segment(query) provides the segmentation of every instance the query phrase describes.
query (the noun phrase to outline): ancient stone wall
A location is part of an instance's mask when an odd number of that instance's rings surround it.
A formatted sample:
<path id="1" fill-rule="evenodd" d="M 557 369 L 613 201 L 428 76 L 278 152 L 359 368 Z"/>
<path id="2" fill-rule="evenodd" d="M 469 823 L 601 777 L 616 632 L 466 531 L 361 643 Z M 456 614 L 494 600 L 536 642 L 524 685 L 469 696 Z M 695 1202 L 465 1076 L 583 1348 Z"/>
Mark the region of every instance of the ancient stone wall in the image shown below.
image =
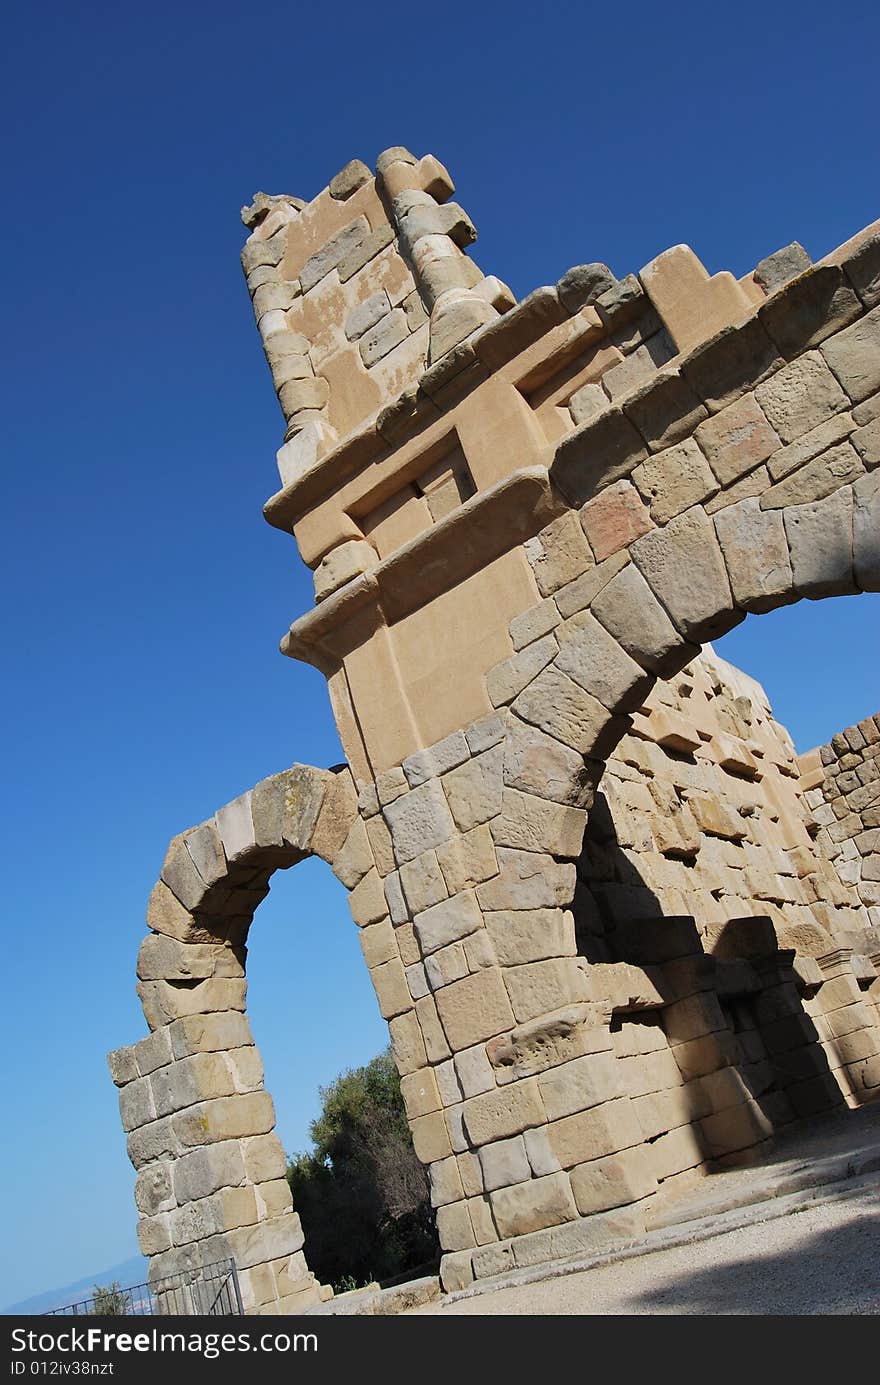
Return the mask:
<path id="1" fill-rule="evenodd" d="M 824 855 L 833 862 L 842 884 L 856 892 L 867 913 L 870 925 L 880 929 L 880 719 L 879 715 L 867 718 L 835 735 L 829 743 L 800 758 L 805 796 L 817 829 L 816 840 Z"/>
<path id="2" fill-rule="evenodd" d="M 807 830 L 793 749 L 753 683 L 699 650 L 742 620 L 791 601 L 880 589 L 880 227 L 872 227 L 815 267 L 797 245 L 771 256 L 743 279 L 708 274 L 687 246 L 675 247 L 623 281 L 601 264 L 582 265 L 516 304 L 462 252 L 474 233 L 441 166 L 398 149 L 381 156 L 375 176 L 352 164 L 310 205 L 260 195 L 246 212 L 245 272 L 289 429 L 278 459 L 284 487 L 265 506 L 268 521 L 292 534 L 315 576 L 316 608 L 294 622 L 281 648 L 323 669 L 352 776 L 351 813 L 329 859 L 344 883 L 396 1058 L 416 1150 L 429 1169 L 447 1286 L 640 1234 L 658 1188 L 754 1155 L 786 1121 L 880 1093 L 876 965 L 845 939 L 871 932 L 863 904 Z M 228 867 L 255 871 L 232 890 L 265 888 L 266 871 L 313 847 L 307 834 L 257 828 L 260 785 L 241 811 L 219 817 L 194 885 L 190 834 L 173 844 L 148 921 L 155 934 L 181 939 L 177 908 L 187 913 L 184 950 L 202 945 L 206 911 L 233 957 L 242 929 L 229 926 Z M 213 1218 L 228 1186 L 258 1182 L 235 1164 L 206 1193 L 177 1188 L 191 1087 L 161 1154 L 172 1189 L 156 1223 L 156 1269 L 216 1249 L 180 1212 L 208 1196 Z M 181 998 L 221 981 L 180 982 L 185 959 L 150 942 L 171 971 L 142 981 L 150 1027 L 179 1023 Z M 254 1311 L 317 1293 L 252 1232 L 244 1251 L 270 1267 L 273 1293 L 247 1285 Z M 151 1074 L 135 1075 L 127 1049 L 116 1064 L 139 1126 L 160 1123 Z M 224 1125 L 222 1095 L 211 1096 L 205 1146 L 264 1136 Z M 242 1081 L 234 1054 L 217 1081 Z M 230 1229 L 216 1247 L 238 1245 Z"/>

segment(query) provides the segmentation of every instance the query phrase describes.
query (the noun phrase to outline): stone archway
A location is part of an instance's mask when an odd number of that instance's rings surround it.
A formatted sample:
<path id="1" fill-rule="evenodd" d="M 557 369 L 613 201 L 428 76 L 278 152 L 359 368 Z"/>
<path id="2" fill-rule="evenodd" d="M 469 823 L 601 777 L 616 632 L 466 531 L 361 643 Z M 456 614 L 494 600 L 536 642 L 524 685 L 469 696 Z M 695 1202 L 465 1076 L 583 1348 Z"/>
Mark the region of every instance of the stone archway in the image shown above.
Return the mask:
<path id="1" fill-rule="evenodd" d="M 722 998 L 750 985 L 765 1006 L 765 1026 L 781 1025 L 799 1082 L 816 1073 L 817 1034 L 805 1031 L 817 1006 L 861 1093 L 880 1085 L 880 1049 L 850 949 L 797 955 L 766 933 L 758 910 L 726 939 L 731 956 L 708 959 L 687 911 L 650 938 L 628 915 L 615 922 L 627 948 L 592 964 L 577 949 L 572 910 L 584 830 L 608 758 L 628 736 L 651 689 L 689 664 L 701 645 L 746 617 L 800 599 L 880 587 L 880 282 L 877 225 L 813 267 L 800 246 L 770 257 L 744 278 L 709 276 L 686 246 L 618 282 L 604 264 L 578 266 L 514 306 L 499 280 L 486 278 L 460 253 L 471 237 L 437 160 L 386 150 L 375 174 L 354 164 L 304 207 L 295 198 L 256 198 L 243 258 L 258 324 L 289 428 L 278 459 L 283 486 L 264 511 L 315 570 L 316 607 L 292 626 L 281 648 L 326 672 L 350 772 L 338 820 L 324 798 L 303 826 L 262 834 L 261 788 L 173 846 L 151 906 L 152 937 L 141 959 L 145 1008 L 154 1033 L 111 1061 L 136 1156 L 146 1246 L 160 1268 L 227 1248 L 245 1266 L 250 1304 L 259 1311 L 294 1307 L 317 1297 L 300 1256 L 300 1230 L 279 1185 L 278 1147 L 270 1130 L 224 1124 L 227 1101 L 271 1119 L 252 1058 L 239 1061 L 244 933 L 270 871 L 308 850 L 337 822 L 334 849 L 322 850 L 348 889 L 380 1007 L 388 1022 L 417 1155 L 428 1166 L 448 1289 L 513 1265 L 588 1251 L 642 1231 L 659 1180 L 711 1157 L 735 1155 L 765 1132 L 739 1076 Z M 648 1135 L 636 1105 L 660 1087 L 637 1089 L 630 1077 L 665 1073 L 676 1125 Z M 421 307 L 434 308 L 439 278 L 470 286 L 475 312 L 444 314 L 439 338 Z M 212 1027 L 224 1010 L 223 1064 L 201 1061 L 215 1050 L 175 1036 Z M 188 1072 L 204 1069 L 204 1082 L 254 1084 L 209 1097 Z M 168 1068 L 177 1113 L 160 1117 L 155 1106 Z M 187 1154 L 175 1130 L 206 1133 L 205 1148 Z M 253 1149 L 276 1150 L 256 1171 L 235 1162 Z"/>
<path id="2" fill-rule="evenodd" d="M 138 1172 L 135 1189 L 141 1250 L 150 1258 L 150 1281 L 235 1258 L 246 1311 L 298 1312 L 328 1295 L 309 1272 L 303 1248 L 303 1234 L 285 1177 L 286 1157 L 275 1130 L 274 1105 L 263 1084 L 263 1069 L 246 1014 L 246 941 L 255 910 L 268 892 L 270 875 L 313 855 L 321 856 L 350 891 L 355 913 L 365 924 L 370 909 L 358 900 L 357 888 L 374 868 L 347 767 L 329 771 L 298 765 L 262 781 L 200 825 L 173 838 L 148 906 L 148 932 L 138 952 L 138 988 L 150 1036 L 109 1056 L 131 1160 Z"/>

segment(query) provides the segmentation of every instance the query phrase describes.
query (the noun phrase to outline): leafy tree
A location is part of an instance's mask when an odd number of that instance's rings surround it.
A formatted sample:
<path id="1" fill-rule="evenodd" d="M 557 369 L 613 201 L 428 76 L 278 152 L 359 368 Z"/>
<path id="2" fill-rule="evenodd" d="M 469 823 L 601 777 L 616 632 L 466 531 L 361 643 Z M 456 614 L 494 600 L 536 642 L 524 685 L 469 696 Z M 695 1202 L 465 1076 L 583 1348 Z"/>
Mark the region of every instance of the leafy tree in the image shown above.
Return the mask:
<path id="1" fill-rule="evenodd" d="M 104 1286 L 93 1286 L 93 1309 L 94 1315 L 105 1316 L 127 1316 L 129 1304 L 127 1293 L 115 1279 L 111 1284 Z"/>
<path id="2" fill-rule="evenodd" d="M 313 1151 L 290 1156 L 286 1175 L 304 1228 L 310 1266 L 320 1279 L 340 1289 L 376 1280 L 384 1283 L 436 1262 L 439 1252 L 426 1172 L 414 1153 L 394 1061 L 388 1049 L 363 1067 L 347 1071 L 320 1092 L 323 1111 L 310 1127 Z"/>

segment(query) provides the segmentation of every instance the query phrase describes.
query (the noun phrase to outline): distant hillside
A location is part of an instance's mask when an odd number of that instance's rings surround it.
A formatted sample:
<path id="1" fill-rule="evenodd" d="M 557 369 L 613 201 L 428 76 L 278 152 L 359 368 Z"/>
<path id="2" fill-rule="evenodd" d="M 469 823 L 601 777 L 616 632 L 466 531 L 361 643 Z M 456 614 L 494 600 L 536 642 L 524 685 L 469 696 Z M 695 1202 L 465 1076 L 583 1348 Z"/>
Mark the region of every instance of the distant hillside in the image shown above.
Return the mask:
<path id="1" fill-rule="evenodd" d="M 116 1281 L 123 1287 L 141 1283 L 147 1280 L 147 1261 L 143 1256 L 137 1255 L 126 1261 L 53 1290 L 44 1292 L 10 1305 L 0 1311 L 1 1315 L 39 1315 L 89 1297 L 96 1285 L 106 1285 Z"/>

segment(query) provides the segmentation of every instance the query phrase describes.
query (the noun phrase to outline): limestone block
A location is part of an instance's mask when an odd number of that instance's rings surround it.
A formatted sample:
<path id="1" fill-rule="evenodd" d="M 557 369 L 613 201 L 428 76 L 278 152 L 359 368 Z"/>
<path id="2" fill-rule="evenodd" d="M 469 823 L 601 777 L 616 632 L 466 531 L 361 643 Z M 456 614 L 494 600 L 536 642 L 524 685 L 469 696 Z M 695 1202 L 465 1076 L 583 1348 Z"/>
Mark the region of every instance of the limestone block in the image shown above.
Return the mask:
<path id="1" fill-rule="evenodd" d="M 162 1215 L 152 1218 L 140 1218 L 136 1228 L 139 1246 L 143 1256 L 153 1256 L 168 1250 L 171 1246 L 171 1238 L 168 1217 Z"/>
<path id="2" fill-rule="evenodd" d="M 743 610 L 756 611 L 769 610 L 787 598 L 792 589 L 792 572 L 782 517 L 778 512 L 764 511 L 758 499 L 746 499 L 718 512 L 714 517 L 715 528 L 727 568 L 734 600 Z"/>
<path id="3" fill-rule="evenodd" d="M 261 1089 L 263 1084 L 263 1066 L 259 1051 L 252 1044 L 225 1054 L 233 1081 L 233 1090 L 240 1093 L 255 1091 Z"/>
<path id="4" fill-rule="evenodd" d="M 494 712 L 481 719 L 466 730 L 465 734 L 471 754 L 476 756 L 497 744 L 503 739 L 506 723 L 506 718 L 504 712 Z"/>
<path id="5" fill-rule="evenodd" d="M 119 1092 L 119 1107 L 123 1130 L 128 1132 L 155 1120 L 157 1115 L 154 1104 L 150 1080 L 146 1076 L 129 1081 Z"/>
<path id="6" fill-rule="evenodd" d="M 299 281 L 266 282 L 256 288 L 252 300 L 253 312 L 258 323 L 266 313 L 276 311 L 287 312 L 301 293 Z"/>
<path id="7" fill-rule="evenodd" d="M 408 1118 L 412 1119 L 441 1109 L 441 1101 L 433 1071 L 429 1066 L 401 1078 L 401 1091 Z"/>
<path id="8" fill-rule="evenodd" d="M 590 999 L 592 993 L 585 968 L 572 958 L 544 960 L 506 968 L 504 980 L 517 1023 L 522 1024 L 555 1011 L 566 1005 Z"/>
<path id="9" fill-rule="evenodd" d="M 267 1091 L 252 1092 L 208 1100 L 188 1108 L 173 1118 L 173 1130 L 183 1146 L 194 1146 L 223 1142 L 271 1132 L 274 1126 L 274 1105 Z"/>
<path id="10" fill-rule="evenodd" d="M 394 240 L 394 231 L 390 225 L 383 222 L 352 247 L 338 262 L 337 271 L 340 283 L 345 283 L 373 259 Z"/>
<path id="11" fill-rule="evenodd" d="M 610 1052 L 600 1052 L 586 1055 L 554 1067 L 538 1078 L 539 1088 L 549 1120 L 553 1121 L 610 1101 L 621 1094 L 618 1061 Z"/>
<path id="12" fill-rule="evenodd" d="M 445 773 L 463 763 L 469 758 L 470 751 L 466 740 L 462 732 L 457 732 L 426 750 L 419 751 L 407 758 L 403 763 L 403 770 L 410 787 L 416 787 L 424 783 L 429 779 Z"/>
<path id="13" fill-rule="evenodd" d="M 718 484 L 695 440 L 688 438 L 678 445 L 656 454 L 634 469 L 632 479 L 650 508 L 651 519 L 662 526 L 685 510 L 713 496 L 718 490 Z"/>
<path id="14" fill-rule="evenodd" d="M 651 1165 L 650 1147 L 636 1146 L 613 1155 L 577 1166 L 570 1171 L 571 1186 L 579 1213 L 585 1216 L 637 1201 L 655 1191 L 657 1184 Z"/>
<path id="15" fill-rule="evenodd" d="M 374 858 L 365 823 L 357 817 L 352 824 L 344 843 L 334 857 L 333 866 L 337 878 L 349 889 L 353 889 L 374 867 Z"/>
<path id="16" fill-rule="evenodd" d="M 385 919 L 380 922 L 362 929 L 359 934 L 361 948 L 368 967 L 378 966 L 399 956 L 393 928 L 389 919 Z"/>
<path id="17" fill-rule="evenodd" d="M 605 489 L 608 485 L 629 475 L 636 464 L 647 455 L 647 447 L 635 426 L 619 407 L 610 407 L 559 444 L 550 470 L 553 480 L 573 506 L 581 506 Z"/>
<path id="18" fill-rule="evenodd" d="M 439 1207 L 436 1216 L 437 1231 L 441 1246 L 445 1251 L 460 1252 L 476 1246 L 476 1242 L 468 1208 L 464 1202 Z"/>
<path id="19" fill-rule="evenodd" d="M 855 426 L 852 414 L 844 412 L 832 416 L 792 442 L 773 453 L 768 464 L 768 469 L 774 481 L 779 481 L 851 434 Z"/>
<path id="20" fill-rule="evenodd" d="M 596 306 L 603 321 L 610 326 L 617 328 L 629 321 L 632 317 L 642 313 L 647 300 L 637 276 L 630 274 L 611 287 L 602 292 L 596 300 Z"/>
<path id="21" fill-rule="evenodd" d="M 620 480 L 610 485 L 581 509 L 580 518 L 592 550 L 598 563 L 630 544 L 653 527 L 650 516 L 634 486 L 627 480 Z"/>
<path id="22" fill-rule="evenodd" d="M 359 540 L 353 540 L 339 545 L 324 557 L 314 573 L 314 586 L 316 603 L 323 600 L 355 577 L 370 570 L 378 564 L 379 556 L 371 543 Z"/>
<path id="23" fill-rule="evenodd" d="M 473 1282 L 474 1277 L 472 1265 L 472 1251 L 449 1253 L 443 1255 L 440 1266 L 440 1281 L 445 1292 L 450 1293 L 466 1288 Z"/>
<path id="24" fill-rule="evenodd" d="M 375 863 L 380 875 L 383 879 L 396 870 L 390 833 L 384 820 L 379 814 L 366 821 L 366 828 Z"/>
<path id="25" fill-rule="evenodd" d="M 760 506 L 762 510 L 781 509 L 791 505 L 799 505 L 823 499 L 841 487 L 851 482 L 863 473 L 862 461 L 852 446 L 845 442 L 825 451 L 768 489 L 760 498 Z"/>
<path id="26" fill-rule="evenodd" d="M 871 469 L 880 465 L 880 417 L 871 421 L 863 427 L 859 427 L 852 435 L 851 441 L 861 457 L 866 468 Z"/>
<path id="27" fill-rule="evenodd" d="M 467 975 L 470 971 L 464 948 L 460 943 L 454 943 L 439 950 L 426 959 L 425 971 L 431 991 L 435 991 Z"/>
<path id="28" fill-rule="evenodd" d="M 682 364 L 682 372 L 709 409 L 710 414 L 716 413 L 764 380 L 783 364 L 781 356 L 756 316 L 741 325 L 722 328 L 716 335 L 692 352 Z"/>
<path id="29" fill-rule="evenodd" d="M 451 1056 L 451 1050 L 442 1025 L 434 997 L 430 995 L 417 1000 L 415 1008 L 428 1062 L 434 1064 L 444 1061 Z"/>
<path id="30" fill-rule="evenodd" d="M 387 915 L 387 905 L 381 879 L 377 871 L 373 868 L 349 894 L 348 899 L 350 910 L 355 923 L 361 928 L 381 921 Z"/>
<path id="31" fill-rule="evenodd" d="M 642 1143 L 642 1134 L 628 1098 L 619 1098 L 563 1118 L 548 1125 L 547 1131 L 551 1146 L 564 1170 Z"/>
<path id="32" fill-rule="evenodd" d="M 470 1047 L 479 1041 L 488 1039 L 513 1027 L 514 1018 L 500 970 L 496 968 L 486 968 L 445 987 L 436 994 L 436 1006 L 448 1042 L 454 1052 Z"/>
<path id="33" fill-rule="evenodd" d="M 175 1158 L 180 1152 L 180 1144 L 173 1131 L 170 1119 L 166 1119 L 152 1121 L 135 1129 L 128 1134 L 126 1144 L 129 1157 L 134 1167 L 138 1169 L 145 1165 L 166 1157 Z"/>
<path id="34" fill-rule="evenodd" d="M 675 349 L 666 332 L 662 330 L 631 351 L 624 360 L 605 372 L 602 378 L 603 386 L 613 401 L 634 393 L 656 376 L 658 367 L 675 355 Z M 639 428 L 639 423 L 626 407 L 626 413 Z"/>
<path id="35" fill-rule="evenodd" d="M 586 810 L 556 803 L 512 788 L 504 788 L 502 800 L 502 813 L 491 822 L 491 833 L 496 845 L 541 852 L 551 846 L 555 855 L 574 859 L 580 855 L 586 823 Z"/>
<path id="36" fill-rule="evenodd" d="M 864 591 L 880 591 L 880 472 L 874 472 L 859 479 L 852 488 L 853 500 L 853 571 L 856 584 Z"/>
<path id="37" fill-rule="evenodd" d="M 211 978 L 183 988 L 164 981 L 140 982 L 137 988 L 148 1024 L 154 1029 L 187 1015 L 198 1015 L 229 1010 L 245 1011 L 246 982 L 242 980 Z"/>
<path id="38" fill-rule="evenodd" d="M 483 1044 L 478 1044 L 456 1053 L 454 1059 L 456 1074 L 464 1097 L 469 1098 L 490 1090 L 495 1087 L 495 1078 Z"/>
<path id="39" fill-rule="evenodd" d="M 768 296 L 810 268 L 813 261 L 800 243 L 793 242 L 761 260 L 753 272 L 753 278 Z"/>
<path id="40" fill-rule="evenodd" d="M 398 957 L 370 969 L 370 973 L 379 1004 L 380 1011 L 383 1017 L 388 1020 L 411 1009 L 413 1002 L 408 988 L 406 975 L 402 963 Z"/>
<path id="41" fill-rule="evenodd" d="M 518 716 L 582 754 L 599 758 L 617 742 L 625 724 L 615 720 L 599 701 L 564 673 L 553 667 L 544 670 L 514 701 L 513 710 Z"/>
<path id="42" fill-rule="evenodd" d="M 475 343 L 475 349 L 480 360 L 492 371 L 498 369 L 541 338 L 550 330 L 567 319 L 569 311 L 560 302 L 555 288 L 544 286 L 535 290 L 506 312 L 486 329 Z"/>
<path id="43" fill-rule="evenodd" d="M 307 260 L 300 273 L 300 277 L 303 293 L 307 293 L 323 278 L 336 267 L 339 263 L 371 231 L 367 217 L 361 215 L 328 239 L 315 254 Z"/>
<path id="44" fill-rule="evenodd" d="M 171 1063 L 174 1057 L 169 1030 L 163 1027 L 139 1041 L 128 1050 L 137 1067 L 134 1076 L 146 1076 Z"/>
<path id="45" fill-rule="evenodd" d="M 740 841 L 747 836 L 746 822 L 733 807 L 717 798 L 696 793 L 688 796 L 687 805 L 701 832 L 732 841 Z"/>
<path id="46" fill-rule="evenodd" d="M 442 292 L 432 312 L 430 322 L 430 359 L 433 364 L 483 326 L 498 319 L 497 311 L 489 304 L 466 292 L 460 296 L 454 287 L 448 298 Z M 473 269 L 472 263 L 463 256 L 455 264 L 455 278 L 464 275 L 466 280 L 471 278 L 465 267 Z"/>
<path id="47" fill-rule="evenodd" d="M 240 1142 L 244 1158 L 244 1171 L 251 1183 L 263 1183 L 275 1179 L 283 1179 L 287 1164 L 287 1156 L 277 1134 L 258 1134 Z"/>
<path id="48" fill-rule="evenodd" d="M 729 273 L 723 272 L 710 277 L 692 250 L 687 245 L 677 245 L 660 254 L 638 273 L 643 287 L 666 325 L 680 352 L 690 351 L 712 333 L 727 324 L 741 321 L 751 306 L 745 291 Z"/>
<path id="49" fill-rule="evenodd" d="M 431 1207 L 439 1207 L 461 1200 L 465 1195 L 459 1171 L 459 1159 L 453 1156 L 433 1162 L 428 1171 L 431 1193 Z"/>
<path id="50" fill-rule="evenodd" d="M 630 711 L 641 706 L 651 687 L 653 680 L 624 650 L 618 642 L 590 612 L 584 612 L 570 619 L 564 629 L 555 667 L 566 674 L 610 711 Z"/>
<path id="51" fill-rule="evenodd" d="M 502 1237 L 523 1235 L 575 1219 L 577 1213 L 568 1178 L 562 1172 L 539 1178 L 533 1178 L 516 1186 L 500 1189 L 489 1196 L 499 1233 Z"/>
<path id="52" fill-rule="evenodd" d="M 215 1144 L 183 1154 L 172 1164 L 172 1178 L 175 1198 L 179 1206 L 209 1196 L 222 1187 L 232 1187 L 242 1183 L 245 1177 L 245 1167 L 241 1150 L 237 1141 L 232 1140 L 221 1144 Z"/>
<path id="53" fill-rule="evenodd" d="M 558 650 L 557 640 L 551 633 L 543 638 L 530 644 L 509 659 L 493 668 L 487 676 L 486 685 L 489 697 L 494 706 L 498 707 L 510 702 L 552 661 Z"/>
<path id="54" fill-rule="evenodd" d="M 523 1182 L 531 1177 L 531 1170 L 522 1135 L 481 1146 L 479 1156 L 485 1191 L 490 1192 L 500 1188 Z"/>
<path id="55" fill-rule="evenodd" d="M 424 956 L 438 949 L 463 938 L 482 926 L 481 913 L 474 891 L 469 890 L 442 901 L 415 915 L 413 923 Z"/>
<path id="56" fill-rule="evenodd" d="M 117 1087 L 121 1087 L 133 1081 L 140 1075 L 136 1056 L 135 1045 L 118 1048 L 107 1055 L 107 1060 L 112 1080 Z"/>
<path id="57" fill-rule="evenodd" d="M 565 273 L 555 286 L 559 300 L 569 314 L 574 315 L 597 300 L 601 295 L 614 288 L 618 282 L 606 264 L 596 262 L 592 262 L 575 266 Z"/>
<path id="58" fill-rule="evenodd" d="M 598 384 L 587 382 L 572 394 L 568 402 L 569 411 L 576 426 L 589 423 L 608 407 L 608 397 Z"/>
<path id="59" fill-rule="evenodd" d="M 748 394 L 728 406 L 699 425 L 695 434 L 696 441 L 708 459 L 711 468 L 721 485 L 729 486 L 751 472 L 775 452 L 780 445 L 779 437 L 770 424 L 753 394 Z"/>
<path id="60" fill-rule="evenodd" d="M 499 848 L 497 852 L 499 875 L 476 889 L 477 901 L 483 910 L 536 909 L 570 904 L 574 894 L 577 868 L 572 864 L 559 864 L 546 854 Z"/>
<path id="61" fill-rule="evenodd" d="M 419 1018 L 414 1011 L 396 1017 L 389 1022 L 389 1029 L 392 1050 L 398 1071 L 402 1074 L 414 1071 L 427 1063 L 426 1049 Z"/>
<path id="62" fill-rule="evenodd" d="M 437 1111 L 410 1120 L 410 1127 L 416 1154 L 423 1163 L 428 1164 L 448 1158 L 452 1153 L 447 1127 L 442 1112 Z"/>
<path id="63" fill-rule="evenodd" d="M 442 785 L 456 827 L 462 832 L 467 832 L 493 818 L 501 811 L 503 790 L 502 775 L 504 752 L 500 746 L 496 746 L 443 776 Z M 443 840 L 449 840 L 454 834 L 450 831 Z"/>
<path id="64" fill-rule="evenodd" d="M 449 894 L 458 894 L 490 879 L 499 873 L 492 836 L 488 826 L 479 826 L 438 847 L 437 857 Z"/>
<path id="65" fill-rule="evenodd" d="M 575 939 L 573 914 L 559 909 L 546 909 L 487 912 L 485 916 L 486 927 L 494 945 L 498 961 L 504 968 L 556 957 L 574 957 L 577 951 Z"/>
<path id="66" fill-rule="evenodd" d="M 467 1205 L 477 1246 L 490 1245 L 499 1239 L 492 1212 L 490 1198 L 480 1195 L 469 1198 Z"/>
<path id="67" fill-rule="evenodd" d="M 360 159 L 353 159 L 338 173 L 331 180 L 329 186 L 330 196 L 339 201 L 344 201 L 351 197 L 355 191 L 369 181 L 372 176 L 368 167 Z"/>
<path id="68" fill-rule="evenodd" d="M 536 1021 L 519 1026 L 503 1039 L 494 1040 L 486 1046 L 486 1052 L 499 1083 L 503 1084 L 536 1074 L 589 1053 L 603 1052 L 612 1049 L 612 1039 L 608 1027 L 610 1020 L 610 1007 L 602 1004 L 594 1005 L 588 1003 L 563 1008 Z"/>
<path id="69" fill-rule="evenodd" d="M 810 504 L 791 507 L 783 512 L 786 534 L 790 550 L 794 587 L 801 596 L 817 597 L 857 591 L 853 578 L 853 491 L 846 487 L 825 499 Z"/>
<path id="70" fill-rule="evenodd" d="M 577 516 L 569 512 L 554 520 L 532 539 L 525 540 L 525 551 L 533 569 L 539 590 L 543 596 L 549 597 L 561 587 L 578 577 L 594 563 L 593 555 Z"/>
<path id="71" fill-rule="evenodd" d="M 217 825 L 227 859 L 231 863 L 244 859 L 253 852 L 256 846 L 256 840 L 251 810 L 251 792 L 249 791 L 218 810 L 216 817 Z"/>
<path id="72" fill-rule="evenodd" d="M 502 1091 L 494 1090 L 465 1101 L 463 1108 L 463 1126 L 468 1139 L 475 1148 L 521 1134 L 528 1128 L 545 1125 L 546 1115 L 536 1081 L 517 1081 Z"/>
<path id="73" fill-rule="evenodd" d="M 186 834 L 179 834 L 170 842 L 163 865 L 160 878 L 183 907 L 187 910 L 192 910 L 201 906 L 206 890 L 206 886 L 186 846 Z M 148 914 L 148 924 L 160 932 L 169 932 L 169 928 L 159 928 L 151 922 Z M 181 931 L 171 935 L 185 937 L 185 925 L 181 924 Z"/>
<path id="74" fill-rule="evenodd" d="M 636 425 L 652 451 L 661 451 L 687 437 L 701 421 L 707 418 L 707 409 L 695 396 L 689 384 L 676 368 L 670 367 L 660 370 L 654 369 L 641 387 L 628 395 L 623 406 L 627 415 Z M 663 358 L 674 354 L 665 333 L 660 333 L 638 350 L 650 350 L 654 342 L 662 342 L 665 348 L 662 353 Z"/>
<path id="75" fill-rule="evenodd" d="M 216 975 L 224 977 L 243 977 L 244 970 L 240 961 L 231 948 L 222 944 L 213 945 L 181 942 L 158 933 L 151 933 L 143 940 L 138 954 L 137 973 L 140 980 L 177 980 L 202 979 Z"/>
<path id="76" fill-rule="evenodd" d="M 184 834 L 184 843 L 201 878 L 208 887 L 224 879 L 227 873 L 227 864 L 222 842 L 214 822 L 208 821 Z"/>
<path id="77" fill-rule="evenodd" d="M 819 352 L 812 351 L 785 367 L 755 389 L 755 397 L 773 427 L 785 443 L 789 443 L 813 429 L 837 412 L 846 408 L 849 400 Z"/>
<path id="78" fill-rule="evenodd" d="M 684 641 L 659 603 L 638 567 L 631 563 L 609 581 L 592 603 L 592 613 L 633 659 L 644 668 L 661 676 L 667 676 L 687 663 L 696 653 L 695 646 Z"/>
<path id="79" fill-rule="evenodd" d="M 406 316 L 402 309 L 394 309 L 381 318 L 377 323 L 364 331 L 359 340 L 359 352 L 364 365 L 369 368 L 383 358 L 408 337 L 409 327 Z"/>
<path id="80" fill-rule="evenodd" d="M 411 917 L 421 913 L 447 898 L 449 893 L 437 854 L 433 851 L 427 851 L 400 867 L 400 881 Z M 454 846 L 456 838 L 443 846 Z"/>
<path id="81" fill-rule="evenodd" d="M 678 516 L 662 530 L 656 530 L 636 541 L 631 550 L 633 560 L 685 638 L 697 642 L 717 636 L 738 622 L 726 570 L 712 522 L 698 505 Z"/>
<path id="82" fill-rule="evenodd" d="M 313 469 L 320 457 L 330 450 L 337 439 L 336 431 L 325 420 L 313 419 L 306 423 L 276 452 L 276 461 L 282 485 L 286 487 L 294 485 Z M 278 337 L 273 337 L 272 342 L 278 341 Z"/>
<path id="83" fill-rule="evenodd" d="M 438 780 L 431 780 L 383 806 L 383 814 L 391 832 L 396 858 L 399 865 L 411 860 L 426 850 L 437 846 L 453 837 L 455 824 Z"/>
<path id="84" fill-rule="evenodd" d="M 880 366 L 877 361 L 880 354 L 880 308 L 875 308 L 851 326 L 831 337 L 822 344 L 822 354 L 837 378 L 854 401 L 859 402 L 880 389 Z"/>
<path id="85" fill-rule="evenodd" d="M 232 1095 L 235 1089 L 232 1075 L 223 1055 L 216 1053 L 201 1053 L 177 1061 L 155 1072 L 152 1078 L 152 1086 L 156 1115 L 160 1117 L 182 1110 L 202 1100 Z"/>
<path id="86" fill-rule="evenodd" d="M 228 1013 L 196 1014 L 178 1019 L 171 1024 L 168 1031 L 170 1038 L 174 1057 L 180 1059 L 198 1052 L 226 1051 L 254 1044 L 249 1023 L 244 1014 L 233 1011 Z"/>
<path id="87" fill-rule="evenodd" d="M 792 281 L 770 298 L 759 310 L 759 316 L 768 333 L 786 357 L 790 358 L 817 344 L 858 317 L 862 310 L 859 300 L 847 283 L 840 268 L 827 263 L 815 266 Z"/>

